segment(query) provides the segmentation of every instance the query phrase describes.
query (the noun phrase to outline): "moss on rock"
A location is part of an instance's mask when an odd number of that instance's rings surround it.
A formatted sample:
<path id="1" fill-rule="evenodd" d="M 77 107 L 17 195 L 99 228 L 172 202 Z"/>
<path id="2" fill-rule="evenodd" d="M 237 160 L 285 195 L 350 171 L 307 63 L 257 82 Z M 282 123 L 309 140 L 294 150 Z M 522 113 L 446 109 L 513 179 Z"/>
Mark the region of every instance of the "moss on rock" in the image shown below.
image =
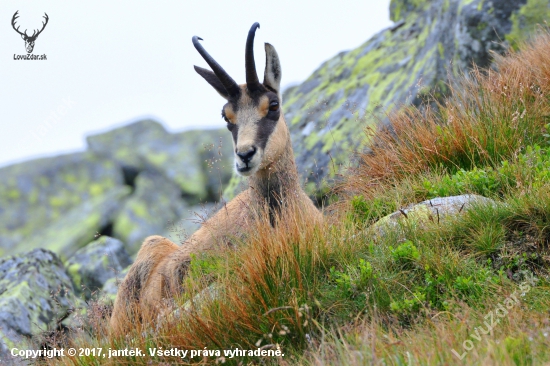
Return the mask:
<path id="1" fill-rule="evenodd" d="M 391 5 L 392 19 L 399 22 L 378 34 L 356 49 L 341 53 L 324 63 L 302 84 L 292 88 L 285 93 L 283 109 L 290 127 L 298 168 L 311 195 L 322 192 L 333 183 L 340 171 L 354 161 L 350 157 L 352 151 L 360 150 L 369 141 L 364 131 L 365 127 L 387 122 L 386 113 L 407 104 L 421 104 L 430 95 L 444 95 L 451 65 L 451 71 L 455 74 L 468 69 L 474 62 L 482 66 L 490 65 L 491 51 L 502 52 L 507 48 L 501 41 L 511 30 L 511 16 L 526 0 L 505 0 L 498 2 L 490 2 L 479 0 L 392 0 Z M 233 181 L 231 187 L 238 186 Z"/>

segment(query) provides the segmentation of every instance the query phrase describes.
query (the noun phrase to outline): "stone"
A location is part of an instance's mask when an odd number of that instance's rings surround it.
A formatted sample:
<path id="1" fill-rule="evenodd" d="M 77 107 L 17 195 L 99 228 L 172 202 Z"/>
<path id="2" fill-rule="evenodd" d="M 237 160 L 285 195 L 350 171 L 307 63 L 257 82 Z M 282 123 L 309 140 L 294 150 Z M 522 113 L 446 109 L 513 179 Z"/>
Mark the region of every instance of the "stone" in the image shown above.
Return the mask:
<path id="1" fill-rule="evenodd" d="M 101 236 L 100 238 L 80 249 L 66 262 L 66 269 L 73 282 L 75 291 L 78 294 L 82 293 L 86 300 L 91 299 L 93 294 L 101 290 L 107 281 L 114 278 L 126 268 L 131 265 L 132 260 L 121 241 L 107 236 Z"/>
<path id="2" fill-rule="evenodd" d="M 187 206 L 181 198 L 181 191 L 177 185 L 158 172 L 144 171 L 137 176 L 135 183 L 136 187 L 132 195 L 122 206 L 114 221 L 113 228 L 113 235 L 126 243 L 126 249 L 132 255 L 137 254 L 146 236 L 155 235 L 164 232 L 171 222 L 175 221 L 184 214 Z"/>
<path id="3" fill-rule="evenodd" d="M 89 153 L 75 153 L 33 160 L 0 168 L 0 178 L 2 185 L 0 192 L 0 254 L 14 254 L 30 248 L 27 244 L 28 239 L 51 226 L 66 218 L 68 213 L 76 208 L 86 206 L 95 199 L 100 199 L 112 191 L 123 187 L 123 175 L 115 163 L 101 159 Z M 43 239 L 38 247 L 47 247 Z M 74 228 L 78 225 L 78 221 L 73 221 Z M 97 214 L 103 215 L 104 211 Z"/>
<path id="4" fill-rule="evenodd" d="M 103 234 L 108 231 L 111 224 L 126 198 L 130 193 L 131 189 L 127 186 L 121 186 L 113 189 L 100 196 L 86 201 L 69 211 L 64 213 L 56 222 L 31 236 L 24 241 L 24 245 L 18 246 L 17 251 L 33 248 L 46 248 L 51 250 L 59 255 L 61 259 L 65 261 L 79 249 L 94 240 L 96 236 Z"/>
<path id="5" fill-rule="evenodd" d="M 496 205 L 496 202 L 491 199 L 482 196 L 469 194 L 446 197 L 438 197 L 418 203 L 402 209 L 384 217 L 378 221 L 369 228 L 373 233 L 380 236 L 384 236 L 391 232 L 399 232 L 401 225 L 424 225 L 435 224 L 439 225 L 460 214 L 466 212 L 477 205 Z"/>
<path id="6" fill-rule="evenodd" d="M 0 259 L 0 356 L 13 347 L 18 347 L 24 349 L 30 337 L 36 336 L 44 332 L 55 330 L 60 322 L 71 313 L 82 306 L 81 301 L 74 296 L 72 283 L 60 259 L 53 252 L 43 249 L 36 249 L 26 253 Z"/>

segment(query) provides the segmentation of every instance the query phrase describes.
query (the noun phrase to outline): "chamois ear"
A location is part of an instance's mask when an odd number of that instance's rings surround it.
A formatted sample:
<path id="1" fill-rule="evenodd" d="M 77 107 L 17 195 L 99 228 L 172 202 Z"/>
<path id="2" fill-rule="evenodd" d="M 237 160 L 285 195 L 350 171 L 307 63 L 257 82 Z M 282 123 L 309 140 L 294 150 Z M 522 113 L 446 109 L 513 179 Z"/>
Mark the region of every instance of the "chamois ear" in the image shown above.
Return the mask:
<path id="1" fill-rule="evenodd" d="M 227 100 L 229 99 L 229 94 L 222 83 L 219 79 L 214 72 L 197 66 L 194 66 L 195 71 L 207 81 L 221 96 Z"/>
<path id="2" fill-rule="evenodd" d="M 280 63 L 278 55 L 274 47 L 270 43 L 265 43 L 266 61 L 266 65 L 264 75 L 264 79 L 263 84 L 268 87 L 274 90 L 278 94 L 280 94 L 280 88 L 281 76 L 282 76 Z"/>

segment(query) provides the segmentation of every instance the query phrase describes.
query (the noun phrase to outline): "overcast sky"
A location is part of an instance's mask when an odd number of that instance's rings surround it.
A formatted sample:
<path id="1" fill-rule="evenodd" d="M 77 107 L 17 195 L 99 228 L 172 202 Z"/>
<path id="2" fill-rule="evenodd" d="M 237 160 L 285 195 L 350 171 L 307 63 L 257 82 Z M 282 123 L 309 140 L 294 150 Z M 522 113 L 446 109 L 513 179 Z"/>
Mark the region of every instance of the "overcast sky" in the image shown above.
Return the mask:
<path id="1" fill-rule="evenodd" d="M 204 39 L 203 45 L 238 83 L 244 83 L 244 48 L 248 29 L 257 20 L 262 27 L 256 33 L 255 56 L 259 73 L 264 71 L 263 41 L 275 45 L 281 59 L 284 87 L 303 81 L 323 62 L 341 51 L 355 48 L 379 31 L 391 25 L 388 8 L 390 0 L 334 1 L 306 1 L 294 0 L 260 1 L 233 0 L 189 1 L 164 0 L 158 1 L 65 1 L 28 1 L 0 0 L 0 166 L 36 157 L 85 149 L 85 135 L 102 131 L 146 117 L 157 119 L 171 132 L 194 128 L 223 127 L 220 115 L 223 100 L 193 69 L 193 65 L 208 67 L 191 44 L 191 37 L 196 34 Z M 36 41 L 33 55 L 47 55 L 47 60 L 14 60 L 14 55 L 26 55 L 24 42 L 11 26 L 12 15 L 19 9 L 17 23 L 21 31 L 40 28 L 46 11 L 50 20 Z"/>

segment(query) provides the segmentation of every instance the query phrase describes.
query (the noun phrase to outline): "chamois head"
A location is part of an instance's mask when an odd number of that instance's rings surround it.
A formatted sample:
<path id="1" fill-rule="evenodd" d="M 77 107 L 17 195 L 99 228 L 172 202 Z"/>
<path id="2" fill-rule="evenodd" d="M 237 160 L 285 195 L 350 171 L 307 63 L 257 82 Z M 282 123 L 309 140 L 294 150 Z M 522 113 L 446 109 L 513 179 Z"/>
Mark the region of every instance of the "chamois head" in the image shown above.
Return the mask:
<path id="1" fill-rule="evenodd" d="M 200 75 L 227 101 L 222 110 L 222 116 L 227 123 L 227 127 L 233 136 L 236 172 L 244 176 L 250 176 L 261 170 L 268 168 L 286 150 L 289 139 L 289 134 L 281 108 L 282 101 L 280 92 L 281 70 L 279 59 L 275 47 L 265 42 L 266 64 L 263 83 L 260 83 L 256 71 L 253 50 L 254 35 L 260 23 L 254 23 L 250 29 L 246 43 L 245 56 L 246 78 L 246 84 L 238 85 L 225 71 L 206 51 L 199 42 L 200 38 L 196 36 L 192 39 L 195 47 L 214 72 L 195 65 L 196 72 Z"/>

